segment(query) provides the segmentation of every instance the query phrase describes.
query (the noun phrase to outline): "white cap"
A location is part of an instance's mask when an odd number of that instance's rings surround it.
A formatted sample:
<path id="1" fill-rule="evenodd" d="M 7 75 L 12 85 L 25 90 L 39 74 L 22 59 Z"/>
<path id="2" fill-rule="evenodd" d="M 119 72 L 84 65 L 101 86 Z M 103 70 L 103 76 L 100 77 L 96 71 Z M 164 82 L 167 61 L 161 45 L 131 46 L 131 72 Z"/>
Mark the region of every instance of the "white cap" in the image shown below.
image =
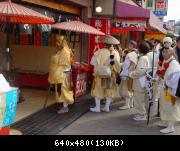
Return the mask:
<path id="1" fill-rule="evenodd" d="M 172 44 L 172 38 L 170 37 L 166 37 L 163 39 L 163 43 L 169 42 L 168 43 Z"/>

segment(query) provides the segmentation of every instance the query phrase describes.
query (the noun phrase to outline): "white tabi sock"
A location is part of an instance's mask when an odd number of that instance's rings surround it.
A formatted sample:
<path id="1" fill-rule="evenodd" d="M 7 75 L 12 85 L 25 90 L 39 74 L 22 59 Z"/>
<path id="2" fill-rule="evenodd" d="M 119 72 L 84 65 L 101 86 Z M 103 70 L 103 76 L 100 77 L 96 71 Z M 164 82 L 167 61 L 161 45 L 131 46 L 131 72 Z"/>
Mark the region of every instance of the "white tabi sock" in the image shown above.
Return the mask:
<path id="1" fill-rule="evenodd" d="M 110 112 L 110 109 L 109 108 L 112 101 L 112 99 L 108 97 L 106 99 L 106 103 L 104 108 L 102 110 L 106 112 Z"/>
<path id="2" fill-rule="evenodd" d="M 99 100 L 96 96 L 95 99 L 95 105 L 97 105 L 93 108 L 90 108 L 90 111 L 95 112 L 100 112 L 100 98 Z"/>

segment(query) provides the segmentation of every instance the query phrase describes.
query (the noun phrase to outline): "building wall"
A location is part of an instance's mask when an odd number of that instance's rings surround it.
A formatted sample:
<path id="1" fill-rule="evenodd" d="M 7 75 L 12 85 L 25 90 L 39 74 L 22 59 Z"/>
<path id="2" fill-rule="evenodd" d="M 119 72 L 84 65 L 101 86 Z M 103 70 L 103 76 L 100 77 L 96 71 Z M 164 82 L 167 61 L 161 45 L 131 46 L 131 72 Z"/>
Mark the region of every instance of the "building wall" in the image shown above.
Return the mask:
<path id="1" fill-rule="evenodd" d="M 93 0 L 67 0 L 69 1 L 79 5 L 85 8 L 82 9 L 85 11 L 87 18 L 91 18 L 92 17 L 92 13 L 93 7 L 92 8 L 93 4 Z"/>
<path id="2" fill-rule="evenodd" d="M 25 46 L 19 45 L 12 45 L 11 47 L 11 51 L 13 58 L 13 67 L 15 68 L 19 68 L 22 70 L 38 71 L 43 72 L 48 72 L 49 68 L 49 63 L 51 55 L 55 52 L 56 48 L 55 47 L 45 46 L 39 46 L 23 45 Z M 89 35 L 87 34 L 83 34 L 82 40 L 82 44 L 79 42 L 78 41 L 75 45 L 75 61 L 79 62 L 82 60 L 83 62 L 87 62 L 88 60 L 88 53 L 89 45 L 88 47 L 89 39 Z M 84 22 L 88 23 L 88 18 L 91 17 L 91 0 L 70 0 L 73 2 L 82 6 L 82 17 Z M 5 50 L 5 45 L 6 35 L 2 33 L 0 33 L 1 40 L 0 41 L 0 52 Z M 73 44 L 71 43 L 70 42 L 71 48 L 73 48 Z M 83 52 L 82 54 L 81 52 L 81 48 Z"/>
<path id="3" fill-rule="evenodd" d="M 56 51 L 56 47 L 46 46 L 32 46 L 20 45 L 22 46 L 17 45 L 13 45 L 12 47 L 11 45 L 11 51 L 13 59 L 13 60 L 12 64 L 14 68 L 18 68 L 22 70 L 26 70 L 43 72 L 47 73 L 49 69 L 50 58 L 52 54 L 54 54 Z M 80 58 L 79 53 L 80 55 L 79 49 L 80 51 L 80 46 L 77 42 L 75 49 L 75 59 L 76 61 L 80 61 L 79 58 Z"/>

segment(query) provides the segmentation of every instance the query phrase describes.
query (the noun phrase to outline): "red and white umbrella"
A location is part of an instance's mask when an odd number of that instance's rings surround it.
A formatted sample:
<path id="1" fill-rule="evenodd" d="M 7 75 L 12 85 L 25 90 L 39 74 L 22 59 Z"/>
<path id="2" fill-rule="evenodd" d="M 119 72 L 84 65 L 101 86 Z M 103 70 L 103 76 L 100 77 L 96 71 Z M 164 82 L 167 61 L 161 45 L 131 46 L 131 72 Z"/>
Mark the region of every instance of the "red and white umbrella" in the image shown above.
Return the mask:
<path id="1" fill-rule="evenodd" d="M 80 21 L 70 21 L 66 22 L 59 23 L 52 25 L 52 28 L 62 30 L 71 31 L 80 33 L 84 33 L 98 35 L 104 35 L 106 34 L 102 32 L 91 26 L 84 23 Z"/>
<path id="2" fill-rule="evenodd" d="M 23 24 L 50 24 L 54 23 L 54 19 L 48 17 L 31 9 L 25 7 L 14 3 L 9 0 L 7 0 L 3 2 L 0 2 L 0 23 L 6 23 Z"/>

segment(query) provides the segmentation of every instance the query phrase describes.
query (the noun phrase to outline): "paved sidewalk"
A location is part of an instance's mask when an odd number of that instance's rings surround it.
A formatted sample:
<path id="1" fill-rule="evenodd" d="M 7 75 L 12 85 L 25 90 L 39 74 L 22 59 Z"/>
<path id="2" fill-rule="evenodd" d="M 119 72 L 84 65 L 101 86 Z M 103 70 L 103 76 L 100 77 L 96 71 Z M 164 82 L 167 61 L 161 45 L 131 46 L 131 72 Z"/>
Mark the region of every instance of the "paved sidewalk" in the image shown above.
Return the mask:
<path id="1" fill-rule="evenodd" d="M 93 113 L 89 112 L 76 121 L 68 127 L 62 131 L 57 135 L 160 135 L 160 134 L 159 130 L 162 129 L 156 125 L 158 124 L 159 120 L 158 118 L 151 119 L 150 124 L 151 125 L 147 126 L 146 122 L 137 122 L 132 120 L 133 114 L 134 116 L 135 111 L 134 109 L 122 111 L 118 110 L 118 107 L 123 104 L 121 103 L 117 102 L 111 107 L 112 111 L 111 113 Z M 179 135 L 180 133 L 180 123 L 179 123 L 177 124 L 176 125 L 176 132 L 169 135 Z"/>

